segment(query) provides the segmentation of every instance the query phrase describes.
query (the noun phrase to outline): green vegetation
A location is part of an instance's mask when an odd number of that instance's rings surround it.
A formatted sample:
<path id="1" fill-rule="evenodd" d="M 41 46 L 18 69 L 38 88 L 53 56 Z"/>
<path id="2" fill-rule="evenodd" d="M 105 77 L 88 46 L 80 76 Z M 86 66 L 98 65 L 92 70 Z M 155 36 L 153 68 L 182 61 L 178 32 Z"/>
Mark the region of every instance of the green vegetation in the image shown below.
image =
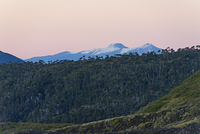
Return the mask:
<path id="1" fill-rule="evenodd" d="M 200 112 L 199 105 L 200 86 L 199 84 L 200 72 L 194 73 L 200 69 L 200 52 L 198 45 L 195 49 L 195 47 L 180 49 L 176 52 L 168 48 L 158 55 L 153 52 L 145 54 L 140 56 L 136 53 L 132 53 L 123 55 L 117 55 L 114 57 L 107 57 L 104 59 L 101 57 L 91 58 L 85 61 L 84 57 L 77 61 L 57 61 L 46 64 L 40 60 L 38 63 L 29 62 L 20 64 L 18 63 L 0 64 L 0 122 L 19 122 L 62 123 L 74 123 L 78 125 L 62 127 L 55 126 L 50 131 L 47 126 L 39 128 L 33 128 L 33 130 L 82 133 L 125 132 L 152 130 L 153 134 L 155 128 L 161 129 L 166 128 L 171 130 L 175 128 L 177 129 L 181 126 L 186 126 L 180 123 L 186 122 L 187 126 L 198 122 L 191 121 L 198 117 Z M 13 131 L 20 131 L 32 129 L 32 125 L 28 125 L 20 130 L 14 129 L 9 129 Z"/>
<path id="2" fill-rule="evenodd" d="M 106 132 L 116 132 L 123 133 L 136 131 L 134 132 L 143 131 L 140 133 L 145 133 L 150 131 L 154 133 L 158 130 L 161 132 L 165 132 L 169 130 L 171 132 L 182 129 L 191 133 L 194 131 L 200 132 L 199 128 L 200 124 L 200 85 L 200 70 L 183 82 L 180 86 L 176 87 L 168 94 L 148 105 L 140 110 L 136 114 L 108 119 L 104 120 L 80 125 L 72 126 L 68 126 L 59 130 L 64 130 L 67 132 L 87 133 L 89 130 L 93 132 L 97 131 L 101 133 Z M 97 128 L 93 127 L 95 126 L 100 126 Z"/>
<path id="3" fill-rule="evenodd" d="M 17 132 L 34 131 L 32 130 L 37 131 L 50 131 L 54 130 L 68 126 L 72 125 L 73 124 L 59 123 L 53 123 L 49 124 L 43 123 L 28 123 L 30 122 L 22 123 L 17 123 L 9 122 L 7 123 L 0 123 L 0 133 L 3 134 L 14 132 L 17 133 Z"/>
<path id="4" fill-rule="evenodd" d="M 161 97 L 170 92 L 172 88 L 179 85 L 183 81 L 195 72 L 200 69 L 199 59 L 200 50 L 193 48 L 188 48 L 180 49 L 176 52 L 173 50 L 168 48 L 158 55 L 153 52 L 145 54 L 140 56 L 136 53 L 132 53 L 123 55 L 117 55 L 114 57 L 107 57 L 104 59 L 101 57 L 91 58 L 85 61 L 84 57 L 77 61 L 57 61 L 46 64 L 42 61 L 35 63 L 29 62 L 20 64 L 18 63 L 0 64 L 0 119 L 1 122 L 37 122 L 50 123 L 54 122 L 65 123 L 82 123 L 110 118 L 119 116 L 132 114 L 149 103 Z M 162 106 L 156 105 L 158 107 Z"/>
<path id="5" fill-rule="evenodd" d="M 181 107 L 187 109 L 187 110 L 190 109 L 195 112 L 193 114 L 195 115 L 197 111 L 195 109 L 200 103 L 200 71 L 199 71 L 190 77 L 179 86 L 175 88 L 168 94 L 164 96 L 158 100 L 147 106 L 138 113 L 146 113 L 162 111 L 170 109 L 175 109 Z"/>

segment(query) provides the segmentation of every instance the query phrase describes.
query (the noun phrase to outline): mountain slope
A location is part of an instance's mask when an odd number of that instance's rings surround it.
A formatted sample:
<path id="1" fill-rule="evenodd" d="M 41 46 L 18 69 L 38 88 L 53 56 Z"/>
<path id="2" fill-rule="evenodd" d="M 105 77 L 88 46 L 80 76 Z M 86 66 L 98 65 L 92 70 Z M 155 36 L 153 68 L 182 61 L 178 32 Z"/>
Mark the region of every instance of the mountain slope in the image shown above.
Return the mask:
<path id="1" fill-rule="evenodd" d="M 16 62 L 22 63 L 25 62 L 21 59 L 17 58 L 17 57 L 7 53 L 5 53 L 1 51 L 0 52 L 0 64 L 3 63 Z"/>
<path id="2" fill-rule="evenodd" d="M 199 69 L 199 59 L 200 50 L 192 48 L 179 49 L 177 52 L 171 50 L 168 52 L 164 51 L 159 55 L 154 55 L 151 53 L 140 56 L 134 55 L 123 55 L 119 57 L 115 57 L 107 58 L 102 60 L 98 59 L 93 59 L 74 62 L 72 61 L 41 65 L 43 64 L 29 63 L 19 64 L 15 63 L 11 64 L 4 64 L 0 66 L 1 74 L 1 79 L 0 83 L 1 95 L 0 108 L 1 121 L 9 120 L 10 117 L 16 121 L 33 121 L 37 122 L 41 120 L 48 122 L 53 122 L 57 119 L 57 122 L 72 122 L 76 119 L 78 124 L 83 120 L 86 122 L 91 119 L 100 120 L 92 122 L 63 127 L 55 126 L 56 130 L 50 130 L 56 133 L 136 133 L 155 133 L 159 134 L 164 133 L 168 134 L 195 133 L 199 133 L 200 121 L 200 71 L 194 71 Z M 146 104 L 151 101 L 148 97 L 156 98 L 158 94 L 166 94 L 162 91 L 167 89 L 173 84 L 174 89 L 167 95 L 148 105 L 132 115 L 109 118 L 114 114 L 119 116 L 119 112 L 125 113 L 127 108 L 135 108 L 136 104 Z M 183 77 L 187 77 L 195 72 L 197 72 L 177 87 L 174 86 L 184 80 Z M 100 115 L 107 115 L 109 119 L 101 120 Z M 61 113 L 65 107 L 67 109 L 71 107 L 70 112 Z M 10 129 L 13 123 L 5 124 Z M 137 90 L 133 91 L 136 87 L 130 88 L 134 85 L 138 86 Z M 49 130 L 44 127 L 43 131 Z M 50 118 L 45 121 L 46 116 Z M 132 73 L 136 77 L 131 77 Z M 104 88 L 104 84 L 109 86 Z M 138 70 L 130 72 L 134 69 Z M 102 83 L 106 81 L 109 83 Z M 60 79 L 64 76 L 64 79 Z"/>
<path id="3" fill-rule="evenodd" d="M 88 123 L 74 126 L 69 126 L 56 131 L 59 132 L 69 132 L 67 133 L 73 132 L 78 133 L 76 132 L 83 133 L 96 133 L 94 132 L 101 133 L 134 133 L 132 134 L 143 133 L 164 133 L 169 134 L 174 133 L 178 134 L 185 133 L 199 133 L 200 121 L 200 70 L 183 82 L 180 86 L 176 87 L 168 94 L 159 99 L 145 107 L 143 109 L 132 115 L 124 116 L 93 122 Z"/>
<path id="4" fill-rule="evenodd" d="M 40 60 L 42 60 L 47 63 L 49 62 L 47 61 L 65 60 L 75 60 L 75 61 L 79 60 L 80 57 L 85 56 L 86 59 L 88 59 L 88 57 L 94 57 L 98 56 L 101 57 L 101 56 L 105 57 L 106 55 L 113 56 L 116 54 L 121 54 L 133 52 L 136 52 L 141 55 L 143 53 L 145 53 L 153 51 L 157 52 L 158 50 L 162 50 L 161 49 L 156 47 L 151 44 L 148 43 L 142 46 L 133 48 L 129 48 L 120 43 L 114 43 L 105 48 L 100 48 L 88 50 L 86 50 L 79 52 L 74 53 L 69 51 L 63 52 L 53 55 L 39 57 L 35 57 L 28 59 L 24 60 L 26 61 L 30 61 L 37 62 Z"/>
<path id="5" fill-rule="evenodd" d="M 168 93 L 173 88 L 178 85 L 184 80 L 200 69 L 199 58 L 200 50 L 192 48 L 175 52 L 167 52 L 163 51 L 162 54 L 149 53 L 141 55 L 131 54 L 112 57 L 107 57 L 104 59 L 99 58 L 86 60 L 57 62 L 50 64 L 28 62 L 23 64 L 11 63 L 13 64 L 2 64 L 0 67 L 0 90 L 1 94 L 0 105 L 0 121 L 8 122 L 9 121 L 18 122 L 22 121 L 37 122 L 57 122 L 82 123 L 131 114 L 153 101 Z"/>
<path id="6" fill-rule="evenodd" d="M 147 106 L 138 113 L 144 113 L 157 112 L 166 110 L 179 108 L 182 107 L 182 108 L 184 107 L 187 111 L 191 111 L 194 110 L 194 112 L 197 112 L 197 110 L 200 114 L 200 107 L 199 109 L 200 103 L 200 70 L 190 77 L 179 86 L 175 88 L 168 94 L 164 96 L 158 100 Z M 193 113 L 196 114 L 198 114 L 197 113 Z"/>

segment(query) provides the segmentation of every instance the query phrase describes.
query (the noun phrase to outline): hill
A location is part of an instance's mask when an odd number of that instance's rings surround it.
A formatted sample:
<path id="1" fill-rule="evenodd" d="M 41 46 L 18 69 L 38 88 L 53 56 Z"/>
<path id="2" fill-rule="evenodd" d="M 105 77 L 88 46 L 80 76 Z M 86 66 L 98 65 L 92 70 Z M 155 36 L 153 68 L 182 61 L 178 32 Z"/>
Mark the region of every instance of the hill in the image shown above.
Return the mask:
<path id="1" fill-rule="evenodd" d="M 177 109 L 181 107 L 185 111 L 189 112 L 188 116 L 187 113 L 188 118 L 191 113 L 193 118 L 193 116 L 197 116 L 200 112 L 200 109 L 198 108 L 200 104 L 200 71 L 199 71 L 190 77 L 179 86 L 175 88 L 168 94 L 164 96 L 158 100 L 147 106 L 138 113 L 147 113 L 163 111 L 170 109 Z"/>
<path id="2" fill-rule="evenodd" d="M 76 61 L 80 59 L 79 58 L 84 56 L 86 58 L 84 59 L 88 59 L 90 57 L 97 57 L 95 56 L 101 57 L 101 56 L 105 58 L 107 56 L 105 55 L 113 56 L 116 54 L 122 54 L 127 53 L 127 54 L 131 52 L 131 53 L 136 52 L 140 55 L 143 53 L 151 52 L 154 51 L 156 52 L 161 49 L 156 47 L 151 44 L 148 43 L 143 45 L 143 46 L 133 48 L 129 48 L 120 43 L 114 43 L 104 48 L 97 48 L 89 50 L 86 50 L 78 52 L 71 52 L 67 51 L 63 52 L 53 55 L 44 56 L 40 57 L 35 57 L 28 59 L 24 60 L 26 61 L 39 62 L 37 61 L 42 60 L 47 63 L 49 62 L 47 61 L 65 60 L 72 60 Z"/>
<path id="3" fill-rule="evenodd" d="M 17 57 L 7 53 L 5 53 L 1 51 L 0 52 L 0 64 L 3 63 L 16 62 L 22 63 L 25 62 L 21 59 L 17 58 Z"/>
<path id="4" fill-rule="evenodd" d="M 37 63 L 28 62 L 22 64 L 16 63 L 0 65 L 1 75 L 1 104 L 1 121 L 14 121 L 18 122 L 22 121 L 43 122 L 49 123 L 43 127 L 39 128 L 35 125 L 15 123 L 1 123 L 2 130 L 12 130 L 10 131 L 21 130 L 25 133 L 46 133 L 40 131 L 53 131 L 50 133 L 143 133 L 181 133 L 186 132 L 190 133 L 199 132 L 200 121 L 199 110 L 199 92 L 200 70 L 182 83 L 183 78 L 187 77 L 195 72 L 199 69 L 199 49 L 189 48 L 179 49 L 176 53 L 171 49 L 162 50 L 162 54 L 147 53 L 141 56 L 133 54 L 125 55 L 119 55 L 116 57 L 108 57 L 104 59 L 99 58 L 86 60 L 80 60 L 76 62 L 72 61 L 67 61 L 55 62 L 51 64 L 45 64 L 41 61 Z M 72 125 L 64 124 L 57 125 L 49 124 L 51 122 L 68 122 L 66 121 L 78 123 L 84 122 L 88 123 Z M 133 110 L 134 106 L 138 106 L 139 111 L 132 111 L 136 114 L 126 115 L 127 111 Z M 130 83 L 137 80 L 143 83 L 137 83 L 138 87 L 131 88 Z M 127 82 L 123 87 L 124 91 L 120 88 L 115 87 L 121 83 Z M 112 88 L 106 90 L 105 85 L 110 85 Z M 70 109 L 62 113 L 56 112 L 65 109 Z M 158 99 L 154 99 L 164 94 L 168 94 Z M 142 104 L 146 105 L 149 102 L 151 102 L 144 109 Z M 102 84 L 101 78 L 108 83 Z M 104 118 L 109 118 L 109 116 L 115 118 L 100 120 Z M 137 67 L 136 71 L 129 72 Z M 179 82 L 183 84 L 176 87 Z M 114 117 L 121 114 L 125 116 Z M 123 111 L 118 111 L 121 106 Z M 132 73 L 136 77 L 130 77 Z M 170 93 L 170 90 L 173 86 L 174 88 Z M 53 126 L 51 130 L 48 127 Z M 30 130 L 31 127 L 35 130 Z M 144 84 L 146 82 L 151 84 Z M 71 88 L 74 90 L 67 90 Z M 152 102 L 153 99 L 157 101 Z M 99 99 L 101 102 L 97 103 Z M 93 122 L 88 121 L 93 120 Z"/>
<path id="5" fill-rule="evenodd" d="M 15 122 L 37 122 L 50 123 L 54 122 L 77 123 L 83 123 L 132 114 L 149 103 L 165 95 L 170 92 L 172 88 L 179 85 L 180 83 L 200 69 L 199 59 L 200 50 L 195 47 L 180 49 L 176 52 L 171 49 L 162 50 L 162 54 L 149 53 L 140 55 L 133 53 L 108 57 L 104 58 L 100 57 L 79 60 L 77 61 L 57 61 L 47 64 L 41 61 L 34 63 L 33 62 L 5 64 L 0 64 L 0 90 L 1 94 L 0 107 L 0 122 L 6 122 L 10 121 Z"/>
<path id="6" fill-rule="evenodd" d="M 156 133 L 158 134 L 165 133 L 169 134 L 174 133 L 199 133 L 200 121 L 200 81 L 200 70 L 186 80 L 179 86 L 176 87 L 168 94 L 159 99 L 145 107 L 140 110 L 133 115 L 123 116 L 105 120 L 79 125 L 73 126 L 69 126 L 56 131 L 61 132 L 88 133 L 86 132 L 92 133 L 96 133 L 94 132 L 101 133 L 136 133 Z"/>
<path id="7" fill-rule="evenodd" d="M 23 134 L 28 133 L 40 134 L 47 133 L 55 134 L 68 133 L 109 133 L 144 134 L 176 134 L 189 133 L 187 134 L 199 133 L 200 121 L 200 106 L 199 108 L 200 100 L 200 70 L 186 80 L 179 86 L 175 87 L 170 93 L 166 95 L 138 111 L 138 112 L 132 115 L 117 117 L 109 119 L 103 120 L 82 124 L 72 125 L 74 124 L 42 124 L 42 126 L 38 124 L 33 124 L 27 123 L 23 125 L 19 123 L 18 124 L 14 123 L 10 124 L 7 123 L 1 124 L 5 127 L 10 128 L 10 126 L 13 126 L 12 129 L 7 130 L 8 132 L 12 132 L 12 130 L 16 130 L 21 128 L 21 130 L 25 132 Z M 22 134 L 21 132 L 16 132 L 16 134 Z M 32 128 L 34 130 L 26 130 Z M 4 130 L 0 132 L 5 132 Z"/>

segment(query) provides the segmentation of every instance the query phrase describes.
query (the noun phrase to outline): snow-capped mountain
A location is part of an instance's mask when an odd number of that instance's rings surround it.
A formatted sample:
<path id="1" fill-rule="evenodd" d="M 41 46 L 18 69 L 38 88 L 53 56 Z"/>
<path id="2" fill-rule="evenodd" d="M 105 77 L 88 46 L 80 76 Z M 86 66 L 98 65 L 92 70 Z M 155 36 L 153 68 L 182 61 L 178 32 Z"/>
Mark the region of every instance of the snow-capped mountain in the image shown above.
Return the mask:
<path id="1" fill-rule="evenodd" d="M 85 56 L 86 60 L 89 56 L 92 57 L 101 56 L 105 57 L 106 55 L 113 56 L 116 54 L 121 54 L 133 52 L 137 52 L 140 56 L 143 52 L 144 53 L 155 51 L 157 53 L 158 50 L 161 50 L 161 48 L 158 48 L 153 45 L 148 43 L 143 45 L 143 46 L 133 48 L 129 48 L 120 43 L 112 43 L 114 44 L 110 44 L 108 47 L 102 48 L 97 48 L 89 50 L 86 50 L 78 52 L 71 52 L 67 51 L 63 52 L 53 55 L 44 56 L 40 57 L 35 57 L 28 59 L 24 60 L 26 61 L 30 61 L 37 62 L 40 60 L 42 60 L 47 63 L 48 61 L 65 60 L 75 60 L 73 61 L 79 60 L 80 57 Z"/>

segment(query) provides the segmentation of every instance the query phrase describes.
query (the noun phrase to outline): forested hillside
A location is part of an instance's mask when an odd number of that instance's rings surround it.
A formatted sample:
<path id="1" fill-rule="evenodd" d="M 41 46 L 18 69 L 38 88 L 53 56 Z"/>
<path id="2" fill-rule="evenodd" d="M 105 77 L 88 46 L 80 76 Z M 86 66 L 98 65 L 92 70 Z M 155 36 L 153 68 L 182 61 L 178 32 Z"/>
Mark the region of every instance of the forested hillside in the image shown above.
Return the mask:
<path id="1" fill-rule="evenodd" d="M 93 122 L 77 125 L 63 127 L 55 131 L 60 132 L 71 133 L 69 132 L 78 133 L 113 133 L 148 134 L 181 134 L 185 133 L 190 134 L 194 134 L 200 133 L 199 127 L 200 127 L 200 86 L 200 70 L 183 82 L 180 86 L 173 88 L 171 92 L 143 108 L 142 108 L 134 114 L 126 116 L 117 117 L 109 119 Z"/>
<path id="2" fill-rule="evenodd" d="M 180 49 L 176 52 L 172 49 L 168 48 L 158 55 L 153 52 L 144 54 L 140 56 L 136 53 L 132 53 L 121 55 L 117 55 L 114 57 L 107 56 L 104 60 L 102 57 L 90 58 L 86 61 L 83 56 L 79 61 L 58 61 L 51 63 L 45 64 L 41 61 L 38 63 L 29 62 L 23 63 L 18 63 L 0 64 L 0 119 L 1 122 L 5 122 L 9 121 L 16 122 L 24 121 L 35 122 L 56 122 L 77 123 L 81 123 L 109 118 L 133 113 L 142 107 L 168 93 L 171 89 L 180 84 L 184 80 L 200 69 L 200 50 L 198 50 L 199 46 L 195 47 Z"/>

